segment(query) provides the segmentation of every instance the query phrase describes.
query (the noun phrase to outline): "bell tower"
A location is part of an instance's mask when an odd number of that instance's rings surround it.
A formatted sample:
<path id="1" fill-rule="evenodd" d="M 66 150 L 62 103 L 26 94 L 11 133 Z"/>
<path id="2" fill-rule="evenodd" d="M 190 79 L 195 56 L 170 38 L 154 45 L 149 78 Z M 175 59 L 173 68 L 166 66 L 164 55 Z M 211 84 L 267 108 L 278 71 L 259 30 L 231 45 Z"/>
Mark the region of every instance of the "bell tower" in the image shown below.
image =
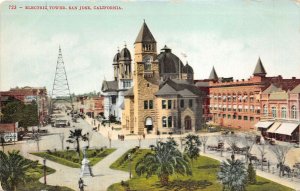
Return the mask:
<path id="1" fill-rule="evenodd" d="M 156 133 L 157 129 L 157 120 L 155 110 L 156 112 L 155 94 L 159 88 L 159 68 L 158 61 L 156 61 L 157 53 L 156 42 L 145 21 L 144 22 L 139 32 L 134 44 L 134 67 L 133 80 L 134 86 L 133 90 L 134 94 L 134 131 L 139 134 L 148 133 Z"/>

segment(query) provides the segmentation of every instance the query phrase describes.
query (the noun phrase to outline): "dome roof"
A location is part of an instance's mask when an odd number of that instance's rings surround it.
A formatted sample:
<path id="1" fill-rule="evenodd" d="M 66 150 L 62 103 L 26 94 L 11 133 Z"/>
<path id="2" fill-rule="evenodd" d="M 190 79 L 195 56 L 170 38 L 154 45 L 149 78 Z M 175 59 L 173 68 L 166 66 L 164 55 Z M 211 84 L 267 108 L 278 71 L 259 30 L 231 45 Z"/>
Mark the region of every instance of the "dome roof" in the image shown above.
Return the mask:
<path id="1" fill-rule="evenodd" d="M 195 73 L 193 71 L 193 69 L 188 63 L 183 67 L 182 72 L 184 73 L 191 74 Z"/>
<path id="2" fill-rule="evenodd" d="M 120 55 L 120 59 L 118 60 L 122 61 L 120 60 L 125 61 L 131 61 L 131 56 L 130 52 L 126 47 L 126 45 L 121 51 Z"/>
<path id="3" fill-rule="evenodd" d="M 161 74 L 166 73 L 179 73 L 179 66 L 180 64 L 181 71 L 181 73 L 184 67 L 184 66 L 182 62 L 176 55 L 172 53 L 171 49 L 166 46 L 162 49 L 161 48 L 161 52 L 157 57 L 157 58 L 159 62 L 159 70 Z"/>
<path id="4" fill-rule="evenodd" d="M 115 55 L 113 61 L 114 64 L 118 63 L 120 58 L 120 52 L 118 51 Z"/>

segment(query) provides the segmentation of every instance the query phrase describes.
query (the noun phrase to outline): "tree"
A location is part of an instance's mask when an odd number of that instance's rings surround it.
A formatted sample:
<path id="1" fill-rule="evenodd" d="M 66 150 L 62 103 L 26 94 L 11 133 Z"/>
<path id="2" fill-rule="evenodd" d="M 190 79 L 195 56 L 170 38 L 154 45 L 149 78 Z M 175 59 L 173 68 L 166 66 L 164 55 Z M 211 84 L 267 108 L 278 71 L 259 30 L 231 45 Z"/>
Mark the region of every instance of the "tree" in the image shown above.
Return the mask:
<path id="1" fill-rule="evenodd" d="M 200 141 L 203 145 L 203 151 L 205 154 L 206 144 L 207 142 L 209 137 L 207 136 L 200 136 L 199 139 L 200 137 Z"/>
<path id="2" fill-rule="evenodd" d="M 216 138 L 218 146 L 220 143 L 223 144 L 223 145 L 220 149 L 220 154 L 222 158 L 223 154 L 224 146 L 224 137 L 220 135 L 217 135 Z"/>
<path id="3" fill-rule="evenodd" d="M 280 165 L 284 165 L 287 153 L 290 151 L 291 147 L 289 146 L 278 145 L 274 145 L 270 147 L 270 150 L 274 153 L 279 164 Z M 283 172 L 282 173 L 282 168 L 280 168 L 279 175 L 280 177 Z"/>
<path id="4" fill-rule="evenodd" d="M 143 138 L 143 135 L 137 135 L 137 138 L 139 143 L 139 147 L 141 147 L 141 142 Z"/>
<path id="5" fill-rule="evenodd" d="M 26 173 L 25 175 L 26 170 L 37 165 L 37 163 L 33 163 L 20 155 L 18 151 L 13 150 L 15 151 L 9 152 L 6 155 L 4 152 L 0 151 L 0 181 L 2 186 L 5 190 L 16 191 L 17 187 L 20 183 L 24 183 L 26 179 Z"/>
<path id="6" fill-rule="evenodd" d="M 247 149 L 246 152 L 246 163 L 248 163 L 248 157 L 251 152 L 251 151 L 253 147 L 256 142 L 256 136 L 254 134 L 250 133 L 246 133 L 246 135 L 245 133 L 241 140 L 244 145 L 245 145 Z"/>
<path id="7" fill-rule="evenodd" d="M 257 180 L 256 182 L 256 172 L 254 168 L 253 169 L 253 164 L 250 162 L 248 165 L 247 174 L 248 172 L 248 183 L 252 184 L 256 184 Z"/>
<path id="8" fill-rule="evenodd" d="M 227 159 L 227 161 L 223 161 L 221 164 L 220 168 L 220 172 L 218 172 L 218 179 L 222 182 L 223 186 L 223 190 L 238 191 L 243 191 L 245 190 L 245 186 L 247 182 L 247 172 L 246 170 L 243 162 L 239 160 L 235 160 L 234 154 L 233 156 L 232 154 L 231 159 Z"/>
<path id="9" fill-rule="evenodd" d="M 182 153 L 176 148 L 172 142 L 164 142 L 158 141 L 153 151 L 145 155 L 145 157 L 139 160 L 136 165 L 135 170 L 138 176 L 146 174 L 147 179 L 153 175 L 157 175 L 160 181 L 163 186 L 168 185 L 169 176 L 175 174 L 188 175 L 192 175 L 191 167 L 190 167 L 188 159 L 182 155 Z"/>
<path id="10" fill-rule="evenodd" d="M 39 133 L 40 132 L 35 132 L 37 133 L 34 133 L 32 137 L 35 142 L 36 142 L 37 146 L 37 150 L 39 153 L 40 148 L 39 145 L 39 141 L 41 140 L 40 136 L 41 137 Z"/>
<path id="11" fill-rule="evenodd" d="M 267 143 L 265 142 L 259 145 L 258 146 L 258 150 L 260 154 L 261 158 L 261 170 L 263 171 L 264 170 L 263 166 L 263 162 L 266 154 L 267 154 Z"/>
<path id="12" fill-rule="evenodd" d="M 88 147 L 90 147 L 90 141 L 92 140 L 93 134 L 92 132 L 87 132 L 87 135 L 86 133 L 88 140 L 87 138 L 88 143 Z"/>
<path id="13" fill-rule="evenodd" d="M 70 130 L 69 140 L 68 138 L 67 142 L 72 143 L 76 142 L 76 151 L 78 154 L 79 157 L 80 155 L 80 140 L 85 141 L 89 140 L 88 139 L 87 135 L 86 134 L 82 134 L 82 129 L 77 129 L 73 130 Z"/>
<path id="14" fill-rule="evenodd" d="M 2 148 L 3 153 L 4 151 L 5 140 L 4 137 L 4 132 L 0 132 L 0 141 Z"/>
<path id="15" fill-rule="evenodd" d="M 198 135 L 194 135 L 190 134 L 186 136 L 185 140 L 186 140 L 185 144 L 185 148 L 184 151 L 191 160 L 193 165 L 193 160 L 198 158 L 200 155 L 199 156 L 201 143 Z"/>
<path id="16" fill-rule="evenodd" d="M 230 147 L 232 151 L 233 156 L 235 153 L 235 151 L 237 147 L 237 145 L 240 141 L 241 140 L 240 137 L 236 136 L 238 135 L 232 134 L 230 135 L 225 137 L 227 143 Z"/>
<path id="17" fill-rule="evenodd" d="M 108 131 L 108 136 L 109 144 L 109 148 L 111 148 L 112 136 L 112 132 Z"/>

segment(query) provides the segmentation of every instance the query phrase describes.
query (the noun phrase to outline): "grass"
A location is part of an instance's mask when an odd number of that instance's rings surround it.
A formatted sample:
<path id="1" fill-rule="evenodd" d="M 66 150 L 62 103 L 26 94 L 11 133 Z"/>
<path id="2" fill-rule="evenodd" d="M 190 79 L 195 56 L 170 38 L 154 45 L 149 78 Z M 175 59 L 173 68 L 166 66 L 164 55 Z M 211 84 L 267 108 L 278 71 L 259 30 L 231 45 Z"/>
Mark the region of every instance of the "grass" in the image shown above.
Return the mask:
<path id="1" fill-rule="evenodd" d="M 27 190 L 34 191 L 46 190 L 49 191 L 73 191 L 73 190 L 67 187 L 55 186 L 46 185 L 42 183 L 39 182 L 39 180 L 42 176 L 43 178 L 43 166 L 39 164 L 36 167 L 28 169 L 26 172 L 26 176 L 27 174 L 26 180 L 24 184 L 20 184 L 17 188 L 18 191 L 29 191 Z M 55 170 L 48 167 L 46 167 L 46 171 L 47 175 L 51 174 L 55 172 Z"/>
<path id="2" fill-rule="evenodd" d="M 68 151 L 56 151 L 52 152 L 50 151 L 46 152 L 32 153 L 32 154 L 58 163 L 67 166 L 74 168 L 79 168 L 81 167 L 81 163 L 83 156 L 82 151 L 79 159 L 76 151 L 70 150 Z M 91 150 L 87 150 L 87 157 L 90 162 L 89 164 L 92 166 L 96 164 L 104 158 L 116 150 L 117 149 L 107 149 L 103 150 L 97 149 L 93 149 Z"/>
<path id="3" fill-rule="evenodd" d="M 138 160 L 144 157 L 147 153 L 152 151 L 146 149 L 140 149 L 135 152 L 132 156 L 132 171 L 133 177 L 130 181 L 125 181 L 122 187 L 121 183 L 117 183 L 112 185 L 108 188 L 108 191 L 116 191 L 114 190 L 123 191 L 131 190 L 140 191 L 191 191 L 189 190 L 198 191 L 222 191 L 222 186 L 217 179 L 217 173 L 219 169 L 220 162 L 216 160 L 206 157 L 202 156 L 195 160 L 192 167 L 193 175 L 189 176 L 174 175 L 170 177 L 170 181 L 168 186 L 161 186 L 157 176 L 153 176 L 147 179 L 145 176 L 137 176 L 134 169 L 136 164 Z M 264 178 L 257 176 L 257 184 L 253 185 L 247 185 L 246 190 L 249 191 L 292 191 L 292 189 L 281 185 Z M 110 166 L 111 168 L 128 172 L 129 171 L 128 164 L 129 160 L 125 160 L 130 150 L 117 160 Z"/>

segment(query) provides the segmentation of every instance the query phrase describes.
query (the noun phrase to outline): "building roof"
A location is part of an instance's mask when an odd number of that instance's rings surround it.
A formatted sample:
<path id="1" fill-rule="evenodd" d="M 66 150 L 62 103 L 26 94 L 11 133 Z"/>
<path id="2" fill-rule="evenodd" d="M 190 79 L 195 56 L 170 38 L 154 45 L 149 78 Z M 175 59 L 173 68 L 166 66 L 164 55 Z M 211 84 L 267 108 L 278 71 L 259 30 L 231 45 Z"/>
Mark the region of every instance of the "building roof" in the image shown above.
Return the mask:
<path id="1" fill-rule="evenodd" d="M 133 87 L 131 87 L 131 88 L 124 92 L 124 96 L 134 96 L 133 89 Z"/>
<path id="2" fill-rule="evenodd" d="M 182 83 L 178 82 L 180 81 L 175 82 L 174 80 L 170 79 L 169 79 L 160 85 L 160 89 L 159 90 L 155 95 L 159 96 L 170 95 L 178 95 L 182 97 L 189 97 L 194 96 L 196 97 L 202 94 L 202 92 L 193 84 L 189 84 L 184 81 L 186 80 L 181 80 L 184 82 Z"/>
<path id="3" fill-rule="evenodd" d="M 266 75 L 266 72 L 264 67 L 261 61 L 260 56 L 257 62 L 257 64 L 253 73 L 253 75 Z"/>
<path id="4" fill-rule="evenodd" d="M 102 89 L 101 87 L 102 92 L 106 92 L 117 91 L 118 87 L 118 82 L 116 81 L 108 81 L 104 80 L 102 84 Z"/>
<path id="5" fill-rule="evenodd" d="M 172 73 L 173 74 L 179 74 L 179 70 L 182 74 L 183 70 L 184 66 L 185 67 L 181 60 L 174 54 L 173 55 L 172 50 L 165 45 L 165 46 L 162 50 L 161 48 L 161 52 L 157 57 L 157 58 L 159 62 L 159 70 L 160 74 Z M 193 71 L 192 67 L 191 70 Z M 189 69 L 190 71 L 190 68 Z"/>
<path id="6" fill-rule="evenodd" d="M 279 92 L 284 91 L 282 89 L 278 87 L 273 84 L 271 84 L 271 85 L 261 93 L 265 94 L 269 94 L 273 92 Z"/>
<path id="7" fill-rule="evenodd" d="M 119 61 L 121 55 L 120 54 L 119 49 L 118 51 L 115 55 L 113 61 L 114 64 L 117 64 Z"/>
<path id="8" fill-rule="evenodd" d="M 218 80 L 218 76 L 216 72 L 214 67 L 213 67 L 209 77 L 210 80 Z"/>
<path id="9" fill-rule="evenodd" d="M 129 50 L 127 49 L 126 44 L 125 46 L 121 51 L 119 60 L 122 61 L 131 61 L 131 54 Z"/>
<path id="10" fill-rule="evenodd" d="M 185 73 L 190 74 L 194 74 L 193 69 L 187 62 L 186 65 L 183 67 L 182 72 Z"/>
<path id="11" fill-rule="evenodd" d="M 209 82 L 204 81 L 206 82 L 199 81 L 194 84 L 198 87 L 209 87 Z"/>
<path id="12" fill-rule="evenodd" d="M 135 41 L 135 43 L 141 43 L 143 42 L 154 43 L 156 42 L 146 23 L 145 24 L 145 20 L 144 22 Z"/>
<path id="13" fill-rule="evenodd" d="M 300 93 L 300 84 L 298 85 L 293 89 L 289 92 L 291 93 Z"/>
<path id="14" fill-rule="evenodd" d="M 0 124 L 0 132 L 15 132 L 16 131 L 15 128 L 15 123 L 8 123 L 6 124 Z"/>

